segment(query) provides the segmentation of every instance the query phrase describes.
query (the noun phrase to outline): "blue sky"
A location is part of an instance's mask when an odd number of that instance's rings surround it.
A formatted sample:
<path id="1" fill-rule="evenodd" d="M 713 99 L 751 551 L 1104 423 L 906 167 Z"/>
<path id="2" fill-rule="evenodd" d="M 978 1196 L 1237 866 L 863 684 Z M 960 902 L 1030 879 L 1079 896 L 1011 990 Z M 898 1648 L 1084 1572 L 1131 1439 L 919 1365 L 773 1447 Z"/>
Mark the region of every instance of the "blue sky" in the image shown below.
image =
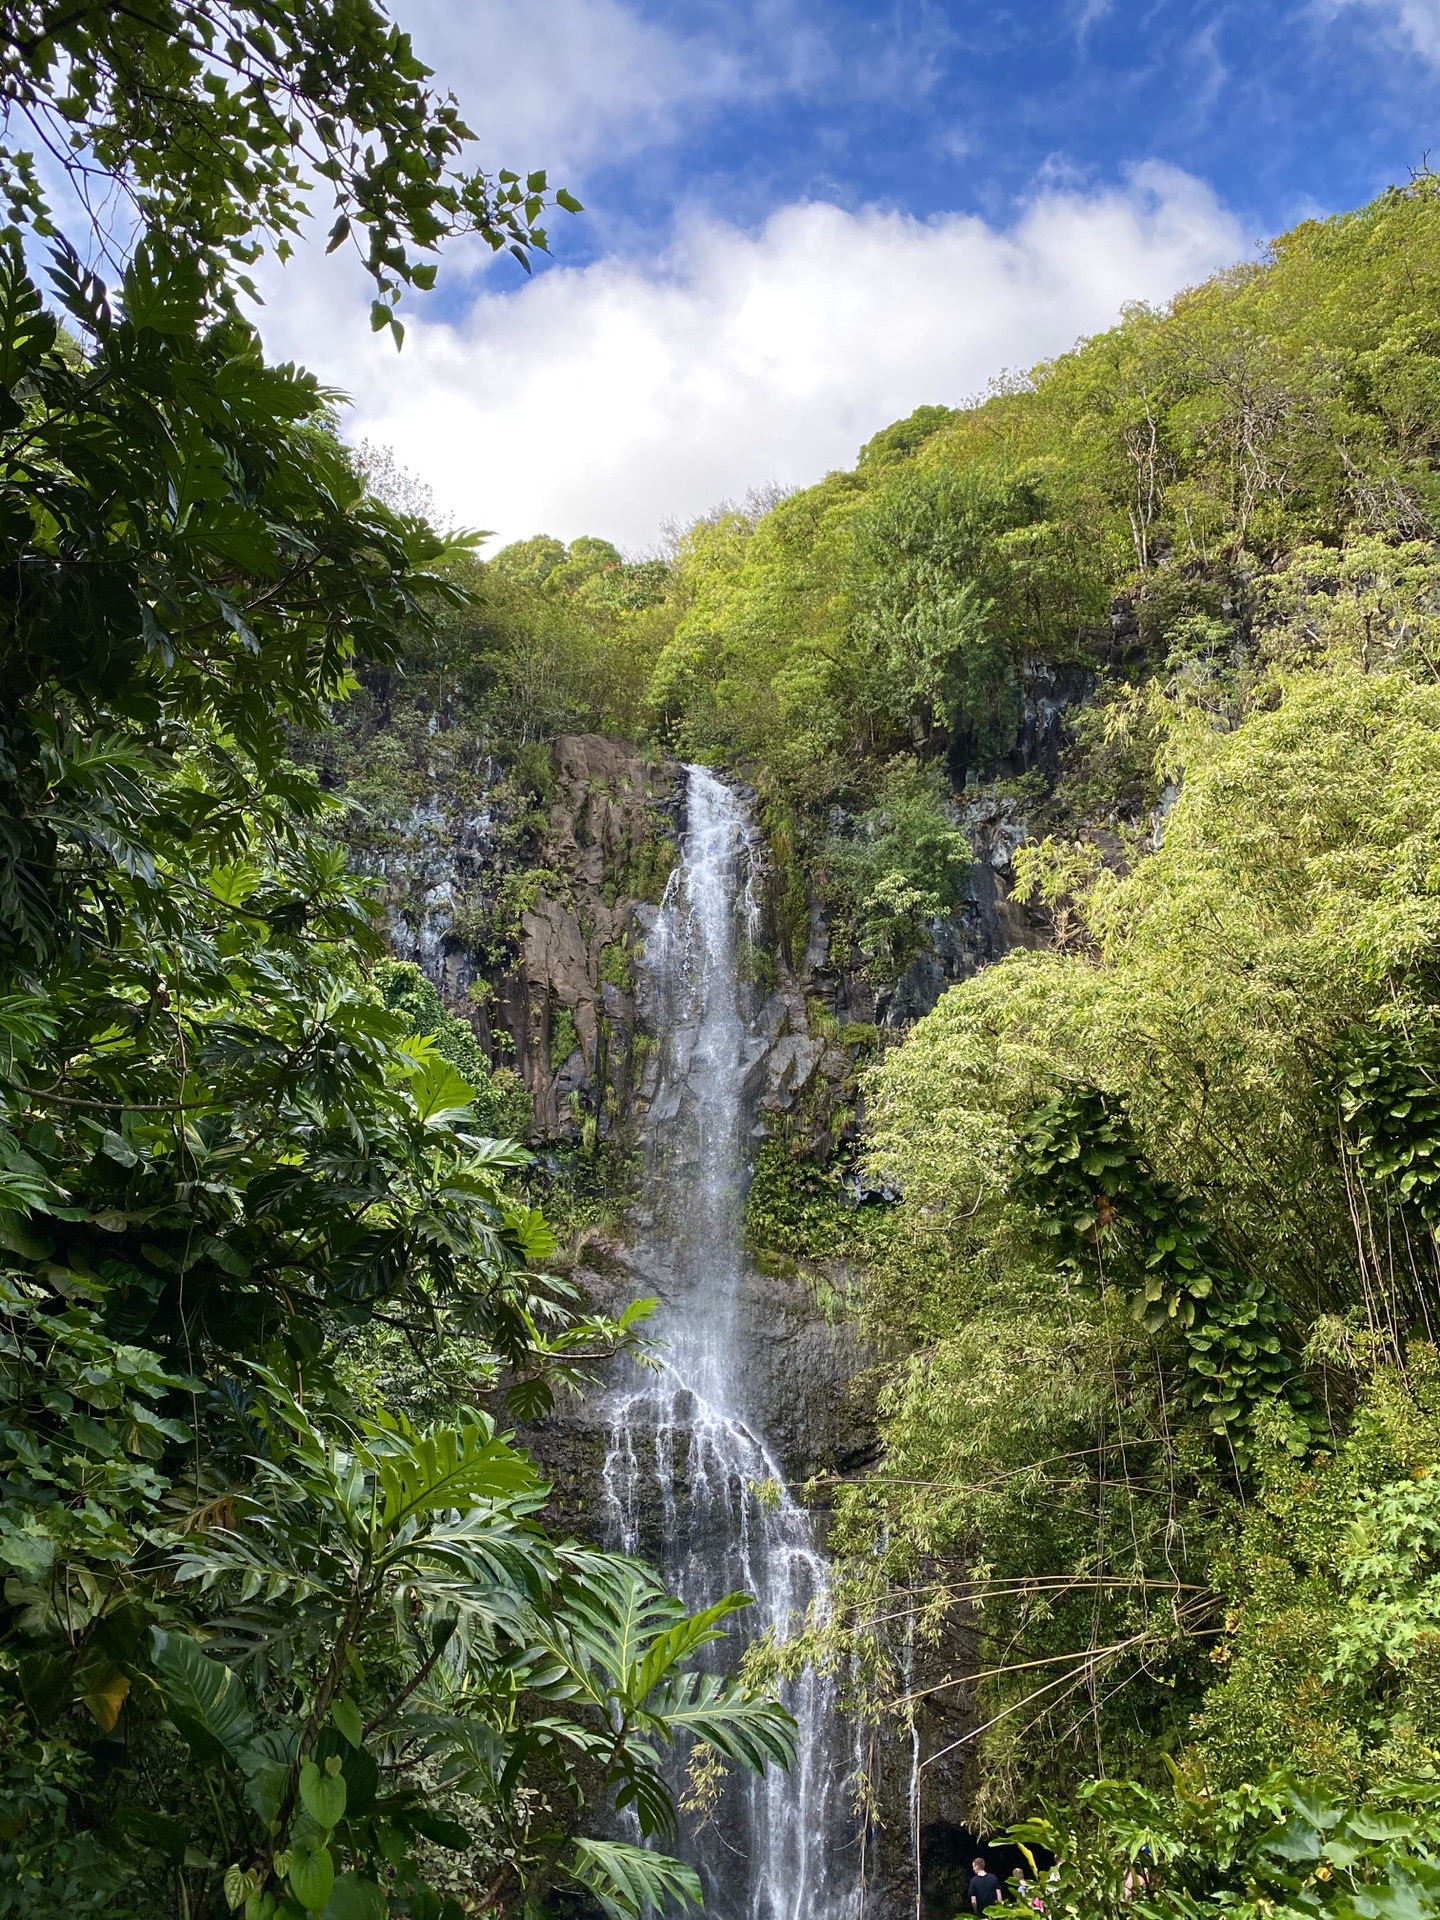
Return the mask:
<path id="1" fill-rule="evenodd" d="M 1362 204 L 1440 143 L 1440 0 L 1387 4 L 1277 4 L 1277 0 L 1029 0 L 1029 4 L 784 4 L 739 7 L 730 0 L 604 9 L 642 29 L 619 57 L 649 66 L 674 103 L 673 113 L 619 85 L 611 127 L 564 128 L 563 101 L 574 82 L 565 56 L 575 10 L 532 5 L 528 41 L 540 80 L 553 60 L 558 110 L 534 129 L 479 115 L 482 144 L 498 153 L 530 134 L 521 163 L 548 161 L 550 136 L 562 170 L 588 195 L 588 218 L 556 225 L 559 257 L 569 263 L 663 246 L 679 210 L 697 204 L 745 226 L 798 199 L 894 207 L 922 216 L 965 209 L 1004 222 L 1044 179 L 1090 187 L 1119 179 L 1127 165 L 1154 158 L 1204 179 L 1258 239 L 1308 216 Z M 468 64 L 435 22 L 468 10 L 417 0 L 402 15 L 465 103 Z"/>
<path id="2" fill-rule="evenodd" d="M 1440 135 L 1440 3 L 1328 5 L 1249 0 L 1197 5 L 1184 0 L 1048 0 L 1003 6 L 925 3 L 748 6 L 693 0 L 623 10 L 667 39 L 690 68 L 693 90 L 637 151 L 619 129 L 619 162 L 607 164 L 603 138 L 585 138 L 576 157 L 591 219 L 558 235 L 567 261 L 662 242 L 678 207 L 697 201 L 739 223 L 756 224 L 778 205 L 818 197 L 849 207 L 879 203 L 922 216 L 967 209 L 1004 222 L 1043 179 L 1094 187 L 1142 160 L 1161 160 L 1206 180 L 1258 238 L 1313 213 L 1355 206 L 1418 163 Z M 409 9 L 422 48 L 433 3 Z M 531 41 L 543 70 L 546 35 L 538 26 Z"/>
<path id="3" fill-rule="evenodd" d="M 365 335 L 359 288 L 311 258 L 271 289 L 268 331 L 355 394 L 354 432 L 391 444 L 457 517 L 514 535 L 598 531 L 641 551 L 673 520 L 764 483 L 799 484 L 851 459 L 862 438 L 917 403 L 964 400 L 1003 366 L 1025 366 L 1111 320 L 1126 298 L 1161 300 L 1303 217 L 1356 206 L 1440 148 L 1440 0 L 1037 0 L 1002 6 L 847 0 L 566 0 L 398 0 L 395 10 L 469 114 L 487 164 L 546 165 L 586 201 L 586 215 L 553 223 L 554 257 L 528 285 L 517 269 L 462 248 L 434 298 L 412 308 L 410 340 L 398 363 Z"/>

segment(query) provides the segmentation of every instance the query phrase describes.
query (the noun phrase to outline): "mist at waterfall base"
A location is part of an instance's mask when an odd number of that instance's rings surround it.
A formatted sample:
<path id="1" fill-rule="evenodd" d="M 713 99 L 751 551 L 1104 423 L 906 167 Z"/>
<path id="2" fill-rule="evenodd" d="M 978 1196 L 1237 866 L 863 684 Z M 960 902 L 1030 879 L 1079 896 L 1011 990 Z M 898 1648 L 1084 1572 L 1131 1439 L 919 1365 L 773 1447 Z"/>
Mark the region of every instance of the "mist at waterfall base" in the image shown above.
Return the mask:
<path id="1" fill-rule="evenodd" d="M 747 1358 L 766 1333 L 744 1309 L 742 1223 L 753 1111 L 746 1091 L 766 1048 L 750 1025 L 761 995 L 742 976 L 758 935 L 759 833 L 742 798 L 705 768 L 687 768 L 687 833 L 645 956 L 655 997 L 659 1076 L 647 1123 L 647 1167 L 640 1265 L 669 1304 L 659 1331 L 661 1368 L 637 1375 L 613 1395 L 603 1485 L 613 1543 L 655 1561 L 692 1611 L 740 1589 L 756 1600 L 710 1651 L 716 1665 L 733 1671 L 747 1642 L 767 1630 L 786 1638 L 828 1600 L 828 1569 L 808 1515 L 785 1491 L 783 1470 L 746 1413 Z M 789 1773 L 772 1769 L 762 1778 L 732 1771 L 713 1816 L 685 1836 L 679 1848 L 697 1869 L 714 1920 L 850 1920 L 860 1908 L 860 1837 L 849 1799 L 853 1757 L 829 1678 L 810 1672 L 786 1687 L 786 1703 L 798 1723 L 797 1758 Z"/>

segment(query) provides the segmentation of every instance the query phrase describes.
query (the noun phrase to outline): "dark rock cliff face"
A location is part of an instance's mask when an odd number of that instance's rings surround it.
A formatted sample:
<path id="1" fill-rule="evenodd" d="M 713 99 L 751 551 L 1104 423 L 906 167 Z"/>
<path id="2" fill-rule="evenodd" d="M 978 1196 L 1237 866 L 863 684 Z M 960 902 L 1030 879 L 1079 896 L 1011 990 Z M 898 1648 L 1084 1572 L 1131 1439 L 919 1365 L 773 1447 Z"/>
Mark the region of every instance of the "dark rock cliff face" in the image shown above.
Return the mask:
<path id="1" fill-rule="evenodd" d="M 497 1062 L 517 1069 L 533 1104 L 532 1140 L 539 1151 L 614 1145 L 618 1163 L 641 1147 L 656 1089 L 655 1023 L 643 956 L 684 828 L 684 768 L 626 742 L 594 735 L 565 735 L 554 741 L 545 810 L 523 861 L 492 886 L 483 942 L 476 942 L 457 905 L 473 895 L 476 872 L 496 864 L 497 822 L 483 800 L 448 821 L 442 795 L 417 812 L 404 857 L 381 870 L 391 889 L 390 932 L 396 952 L 419 963 Z M 749 1093 L 757 1139 L 782 1138 L 800 1155 L 823 1162 L 856 1137 L 859 1120 L 858 1073 L 882 1030 L 898 1034 L 931 1009 L 947 986 L 992 963 L 1013 946 L 1040 944 L 1045 932 L 1011 896 L 1011 862 L 1026 830 L 1016 802 L 973 788 L 955 810 L 976 855 L 960 912 L 931 928 L 930 945 L 894 985 L 873 985 L 821 900 L 812 899 L 804 948 L 789 951 L 776 926 L 779 886 L 761 886 L 762 924 L 757 961 L 765 990 L 753 1028 L 759 1040 Z M 757 1417 L 792 1480 L 856 1471 L 874 1452 L 874 1421 L 855 1384 L 868 1359 L 849 1321 L 820 1306 L 808 1278 L 751 1272 L 746 1285 L 767 1297 L 751 1304 L 771 1331 L 764 1368 L 753 1384 Z M 553 1472 L 571 1524 L 592 1535 L 601 1530 L 598 1476 L 604 1448 L 593 1405 L 571 1403 L 527 1435 Z M 580 1252 L 574 1278 L 600 1306 L 663 1290 L 663 1277 L 636 1274 L 626 1247 L 607 1241 Z M 1025 753 L 1052 753 L 1067 689 L 1046 682 L 1026 689 Z"/>
<path id="2" fill-rule="evenodd" d="M 553 753 L 555 788 L 535 869 L 541 882 L 519 915 L 518 963 L 496 980 L 496 1015 L 534 1104 L 534 1135 L 541 1140 L 569 1140 L 590 1133 L 604 1137 L 629 1122 L 640 1093 L 645 1049 L 637 1047 L 636 966 L 673 861 L 683 802 L 682 771 L 674 762 L 646 760 L 634 746 L 593 735 L 567 735 L 557 739 Z"/>
<path id="3" fill-rule="evenodd" d="M 824 1315 L 805 1282 L 766 1276 L 752 1269 L 745 1275 L 740 1310 L 741 1320 L 765 1327 L 765 1363 L 747 1378 L 748 1416 L 777 1457 L 788 1483 L 797 1487 L 813 1477 L 858 1471 L 875 1458 L 874 1420 L 862 1386 L 867 1356 L 850 1323 Z M 603 1472 L 611 1434 L 602 1395 L 568 1396 L 525 1430 L 525 1445 L 543 1465 L 553 1485 L 552 1507 L 560 1527 L 599 1544 L 608 1544 L 612 1517 L 607 1504 Z M 597 1308 L 616 1310 L 637 1297 L 665 1296 L 665 1276 L 641 1268 L 630 1248 L 608 1238 L 588 1245 L 571 1276 Z"/>
<path id="4" fill-rule="evenodd" d="M 798 984 L 841 1023 L 871 1023 L 899 1035 L 934 1008 L 946 988 L 994 963 L 1013 948 L 1044 945 L 1048 936 L 1045 922 L 1014 898 L 1013 856 L 1026 837 L 1026 825 L 1018 802 L 978 788 L 954 807 L 954 819 L 970 839 L 974 862 L 964 885 L 964 901 L 954 916 L 931 923 L 928 949 L 918 954 L 902 977 L 892 984 L 872 985 L 849 958 L 833 954 L 836 932 L 822 903 L 812 900 L 808 938 Z"/>
<path id="5" fill-rule="evenodd" d="M 548 804 L 523 863 L 498 884 L 486 929 L 488 949 L 477 954 L 454 906 L 494 847 L 493 825 L 483 806 L 448 822 L 439 798 L 416 828 L 417 864 L 406 877 L 405 908 L 391 914 L 397 951 L 418 961 L 455 1011 L 465 1013 L 496 1063 L 516 1067 L 532 1100 L 536 1151 L 616 1149 L 616 1164 L 642 1153 L 656 1090 L 655 1014 L 643 958 L 684 827 L 685 783 L 681 766 L 615 739 L 572 734 L 554 742 Z M 757 1140 L 782 1139 L 800 1156 L 823 1162 L 846 1148 L 858 1131 L 858 1070 L 885 1034 L 897 1036 L 933 1007 L 945 989 L 1021 946 L 1043 945 L 1047 928 L 1013 898 L 1013 858 L 1027 831 L 1018 802 L 972 785 L 954 807 L 975 855 L 960 911 L 931 928 L 929 945 L 895 984 L 871 983 L 822 901 L 812 898 L 802 950 L 778 932 L 779 874 L 762 911 L 751 1101 Z M 846 1295 L 845 1275 L 821 1289 L 794 1267 L 786 1273 L 746 1272 L 742 1311 L 767 1333 L 749 1388 L 753 1415 L 791 1484 L 862 1471 L 876 1456 L 876 1425 L 868 1355 L 853 1323 L 829 1303 Z M 918 1750 L 900 1724 L 867 1737 L 879 1815 L 867 1868 L 873 1920 L 899 1920 L 915 1911 L 914 1816 L 926 1916 L 946 1920 L 963 1898 L 973 1837 L 952 1820 L 962 1801 L 966 1694 L 949 1683 L 972 1664 L 964 1629 L 911 1654 L 911 1687 L 927 1695 L 917 1711 Z M 556 1527 L 601 1543 L 610 1535 L 604 1475 L 609 1436 L 603 1396 L 567 1397 L 522 1435 L 552 1481 Z M 591 1234 L 576 1248 L 571 1278 L 598 1309 L 665 1292 L 665 1275 L 643 1270 L 628 1235 Z M 1052 672 L 1027 683 L 1016 770 L 1054 759 L 1064 708 L 1085 691 Z"/>
<path id="6" fill-rule="evenodd" d="M 500 853 L 501 822 L 483 794 L 463 811 L 449 811 L 441 793 L 416 808 L 393 849 L 363 862 L 386 886 L 388 935 L 398 956 L 418 962 L 449 1006 L 470 1020 L 490 1057 L 517 1070 L 533 1103 L 535 1143 L 631 1140 L 655 1090 L 642 958 L 683 829 L 684 769 L 625 742 L 594 735 L 564 735 L 551 748 L 552 780 L 540 826 L 519 862 Z M 758 1022 L 768 1044 L 756 1068 L 761 1133 L 798 1134 L 817 1157 L 833 1148 L 835 1115 L 853 1104 L 854 1053 L 838 1040 L 847 1027 L 901 1033 L 932 1008 L 946 987 L 992 963 L 1013 947 L 1043 944 L 1046 927 L 1013 898 L 1013 854 L 1026 835 L 1018 802 L 972 787 L 953 810 L 975 853 L 961 910 L 930 927 L 928 946 L 896 983 L 872 983 L 823 901 L 812 898 L 804 945 L 780 938 L 775 898 L 765 897 L 761 958 L 770 988 Z M 1026 687 L 1021 757 L 1053 759 L 1062 712 L 1077 691 L 1048 677 Z M 476 894 L 486 899 L 481 930 L 473 924 Z"/>

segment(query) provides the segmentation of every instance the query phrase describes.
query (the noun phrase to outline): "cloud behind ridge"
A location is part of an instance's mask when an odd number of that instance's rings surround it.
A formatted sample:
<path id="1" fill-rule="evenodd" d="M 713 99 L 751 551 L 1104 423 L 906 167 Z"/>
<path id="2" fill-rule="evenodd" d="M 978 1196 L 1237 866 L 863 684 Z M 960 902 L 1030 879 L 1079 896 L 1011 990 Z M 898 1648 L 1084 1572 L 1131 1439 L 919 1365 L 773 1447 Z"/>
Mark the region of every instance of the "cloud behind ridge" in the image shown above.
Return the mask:
<path id="1" fill-rule="evenodd" d="M 819 200 L 780 208 L 754 233 L 700 215 L 681 217 L 672 249 L 659 261 L 608 259 L 580 268 L 553 267 L 516 291 L 480 292 L 456 324 L 426 322 L 417 302 L 403 354 L 366 332 L 360 291 L 310 250 L 272 288 L 263 324 L 271 347 L 296 356 L 355 397 L 346 432 L 390 445 L 459 520 L 513 539 L 538 531 L 603 534 L 632 552 L 652 547 L 663 521 L 689 518 L 760 483 L 804 484 L 851 460 L 868 435 L 925 402 L 959 403 L 1004 368 L 1025 368 L 1112 322 L 1126 300 L 1160 301 L 1248 251 L 1235 219 L 1200 180 L 1150 162 L 1113 190 L 1042 190 L 1008 230 L 959 213 L 923 221 L 881 208 L 852 211 Z"/>

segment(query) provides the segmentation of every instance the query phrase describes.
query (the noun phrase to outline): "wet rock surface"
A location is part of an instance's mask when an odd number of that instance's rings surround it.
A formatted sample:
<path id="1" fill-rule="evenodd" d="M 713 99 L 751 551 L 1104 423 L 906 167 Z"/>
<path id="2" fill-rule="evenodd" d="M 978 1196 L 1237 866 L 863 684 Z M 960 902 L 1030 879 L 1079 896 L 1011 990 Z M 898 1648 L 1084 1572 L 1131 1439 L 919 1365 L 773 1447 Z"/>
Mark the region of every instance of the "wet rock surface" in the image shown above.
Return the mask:
<path id="1" fill-rule="evenodd" d="M 680 769 L 675 762 L 648 760 L 632 745 L 593 735 L 565 735 L 553 747 L 555 788 L 535 869 L 543 878 L 519 919 L 519 964 L 500 986 L 501 1019 L 534 1108 L 534 1136 L 562 1140 L 583 1137 L 588 1119 L 599 1138 L 627 1123 L 638 1092 L 641 1065 L 635 1051 L 637 963 L 675 857 L 681 805 Z"/>
<path id="2" fill-rule="evenodd" d="M 872 1359 L 850 1320 L 824 1314 L 805 1278 L 767 1276 L 750 1267 L 742 1274 L 739 1325 L 750 1332 L 744 1415 L 776 1456 L 789 1486 L 798 1491 L 812 1480 L 821 1480 L 815 1496 L 821 1511 L 827 1502 L 823 1481 L 860 1472 L 875 1457 L 876 1429 L 873 1399 L 865 1390 L 865 1376 Z M 551 1412 L 523 1428 L 524 1443 L 552 1478 L 554 1509 L 577 1537 L 601 1544 L 610 1525 L 601 1475 L 610 1432 L 606 1396 L 616 1374 L 588 1395 L 564 1394 Z M 636 1298 L 655 1297 L 667 1303 L 666 1277 L 640 1265 L 630 1247 L 609 1239 L 592 1245 L 571 1276 L 593 1308 L 614 1313 Z M 626 1367 L 626 1377 L 638 1377 L 638 1370 Z"/>
<path id="3" fill-rule="evenodd" d="M 669 1073 L 660 1073 L 661 1006 L 646 952 L 656 937 L 658 909 L 685 827 L 685 770 L 619 741 L 574 734 L 554 743 L 554 785 L 516 911 L 507 961 L 488 975 L 489 997 L 475 1006 L 469 989 L 487 978 L 446 917 L 494 835 L 483 808 L 454 823 L 448 851 L 437 817 L 419 835 L 427 850 L 420 919 L 397 922 L 396 951 L 418 960 L 456 1011 L 465 1011 L 497 1061 L 516 1065 L 532 1098 L 538 1149 L 611 1140 L 638 1154 L 654 1154 L 703 1086 L 706 1067 L 682 1023 L 665 1033 Z M 821 900 L 811 899 L 802 945 L 781 936 L 773 899 L 759 888 L 755 963 L 746 983 L 742 1094 L 752 1143 L 781 1139 L 795 1156 L 820 1164 L 846 1153 L 860 1126 L 860 1071 L 879 1046 L 931 1010 L 945 990 L 1017 948 L 1045 945 L 1049 928 L 1014 898 L 1014 856 L 1027 834 L 1020 802 L 992 788 L 968 788 L 952 808 L 974 851 L 960 910 L 931 927 L 929 944 L 896 983 L 874 984 Z M 861 1473 L 876 1455 L 876 1420 L 868 1354 L 853 1322 L 829 1303 L 846 1297 L 846 1275 L 822 1291 L 803 1267 L 776 1274 L 747 1261 L 739 1274 L 737 1314 L 747 1353 L 742 1412 L 795 1492 L 816 1481 L 809 1503 L 823 1534 L 828 1480 Z M 978 1839 L 954 1824 L 967 1760 L 965 1689 L 953 1683 L 971 1665 L 964 1628 L 939 1648 L 916 1647 L 911 1655 L 919 1747 L 900 1723 L 873 1736 L 868 1762 L 879 1800 L 865 1859 L 866 1914 L 882 1920 L 915 1914 L 917 1866 L 925 1920 L 950 1920 L 954 1860 Z M 595 1543 L 615 1544 L 615 1502 L 605 1474 L 612 1438 L 608 1394 L 630 1377 L 623 1362 L 591 1393 L 566 1396 L 519 1436 L 550 1476 L 555 1530 Z M 595 1309 L 616 1310 L 637 1297 L 668 1294 L 668 1276 L 641 1261 L 647 1223 L 635 1219 L 618 1235 L 595 1237 L 579 1249 L 571 1277 Z M 1086 690 L 1048 668 L 1027 681 L 1015 772 L 1054 760 L 1066 708 Z M 639 1548 L 661 1562 L 670 1522 L 655 1491 L 644 1492 L 637 1516 Z"/>
<path id="4" fill-rule="evenodd" d="M 439 794 L 417 809 L 395 847 L 360 859 L 387 887 L 389 937 L 397 956 L 417 961 L 452 1010 L 467 1018 L 495 1063 L 516 1068 L 533 1103 L 532 1137 L 537 1143 L 633 1142 L 647 1121 L 657 1091 L 653 986 L 643 962 L 684 827 L 684 771 L 678 763 L 602 735 L 560 735 L 551 750 L 552 781 L 540 828 L 517 866 L 514 849 L 503 855 L 500 810 L 481 799 L 452 813 Z M 1048 924 L 1015 900 L 1013 858 L 1027 831 L 1019 802 L 992 789 L 970 787 L 951 809 L 975 854 L 959 911 L 930 925 L 927 943 L 898 982 L 876 983 L 823 899 L 811 898 L 803 943 L 780 931 L 776 871 L 758 889 L 759 924 L 750 1085 L 760 1138 L 780 1134 L 818 1158 L 855 1133 L 857 1048 L 874 1029 L 897 1036 L 932 1009 L 944 991 L 1017 947 L 1045 944 Z M 1016 767 L 1054 762 L 1064 711 L 1084 690 L 1065 669 L 1034 668 L 1026 681 Z M 477 935 L 476 888 L 489 886 Z"/>

